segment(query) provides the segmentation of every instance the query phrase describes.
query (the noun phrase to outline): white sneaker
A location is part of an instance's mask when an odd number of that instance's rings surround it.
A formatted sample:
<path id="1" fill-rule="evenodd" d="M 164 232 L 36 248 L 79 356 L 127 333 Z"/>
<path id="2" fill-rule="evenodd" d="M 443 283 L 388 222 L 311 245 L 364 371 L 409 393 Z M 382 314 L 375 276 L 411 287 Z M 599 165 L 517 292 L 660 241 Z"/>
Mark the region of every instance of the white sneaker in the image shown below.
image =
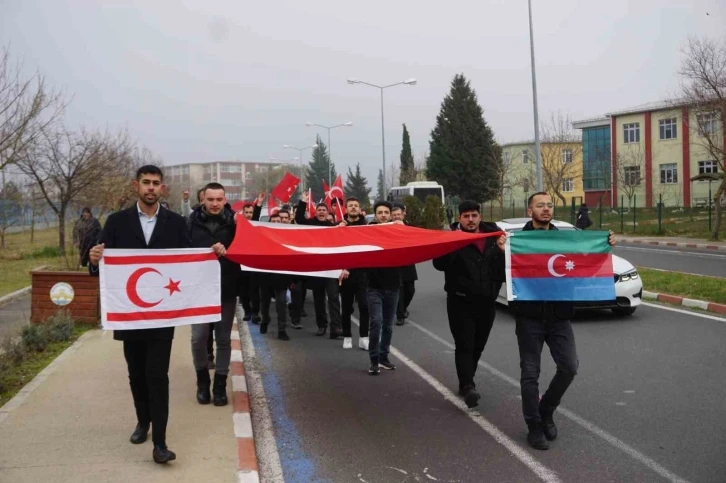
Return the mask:
<path id="1" fill-rule="evenodd" d="M 343 347 L 345 349 L 351 349 L 353 348 L 352 343 L 352 338 L 350 337 L 346 337 L 344 338 Z"/>
<path id="2" fill-rule="evenodd" d="M 369 349 L 369 338 L 367 337 L 360 337 L 359 340 L 359 348 L 362 350 L 368 351 Z"/>

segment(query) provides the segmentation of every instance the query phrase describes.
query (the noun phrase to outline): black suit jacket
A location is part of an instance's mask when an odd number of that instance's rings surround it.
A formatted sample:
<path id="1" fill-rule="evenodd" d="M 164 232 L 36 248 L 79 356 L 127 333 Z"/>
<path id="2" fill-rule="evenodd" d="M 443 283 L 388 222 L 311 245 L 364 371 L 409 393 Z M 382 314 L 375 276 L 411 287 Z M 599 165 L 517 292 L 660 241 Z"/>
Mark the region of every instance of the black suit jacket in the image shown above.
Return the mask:
<path id="1" fill-rule="evenodd" d="M 147 246 L 139 218 L 137 203 L 131 207 L 112 214 L 107 219 L 98 242 L 105 244 L 105 249 L 113 248 L 118 249 L 162 249 L 187 248 L 191 246 L 188 235 L 187 226 L 185 218 L 167 209 L 159 209 L 157 221 Z M 168 328 L 114 331 L 114 340 L 139 340 L 172 339 L 174 335 L 174 327 Z M 98 268 L 89 265 L 90 273 L 98 276 Z"/>

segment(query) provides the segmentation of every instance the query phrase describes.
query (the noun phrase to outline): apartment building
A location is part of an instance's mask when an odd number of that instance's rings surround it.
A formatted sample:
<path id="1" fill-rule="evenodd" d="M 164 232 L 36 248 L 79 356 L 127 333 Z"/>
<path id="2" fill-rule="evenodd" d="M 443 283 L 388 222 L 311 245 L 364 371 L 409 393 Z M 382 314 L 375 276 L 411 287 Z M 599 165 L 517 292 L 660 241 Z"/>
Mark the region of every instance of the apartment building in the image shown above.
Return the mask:
<path id="1" fill-rule="evenodd" d="M 253 199 L 256 195 L 251 184 L 254 173 L 264 172 L 279 166 L 279 162 L 271 161 L 257 161 L 253 162 L 237 161 L 220 161 L 205 163 L 190 163 L 168 166 L 164 169 L 167 182 L 171 189 L 181 191 L 188 190 L 193 194 L 209 182 L 218 182 L 225 186 L 227 197 L 230 202 Z"/>
<path id="2" fill-rule="evenodd" d="M 613 112 L 600 118 L 573 122 L 573 128 L 582 130 L 583 148 L 583 182 L 586 202 L 595 205 L 601 198 L 603 203 L 612 206 L 655 207 L 661 198 L 666 206 L 706 206 L 708 201 L 708 181 L 690 181 L 695 176 L 701 174 L 719 174 L 719 163 L 710 155 L 706 145 L 705 130 L 711 139 L 723 143 L 724 128 L 714 114 L 698 113 L 684 105 L 670 102 L 658 102 Z"/>
<path id="3" fill-rule="evenodd" d="M 570 207 L 573 200 L 577 206 L 582 202 L 584 194 L 582 184 L 582 143 L 564 143 L 542 142 L 540 146 L 543 169 L 543 185 L 546 191 L 550 192 L 559 206 L 565 204 Z M 524 207 L 524 200 L 531 194 L 537 191 L 535 148 L 535 141 L 521 141 L 502 145 L 503 161 L 504 206 L 513 204 Z"/>

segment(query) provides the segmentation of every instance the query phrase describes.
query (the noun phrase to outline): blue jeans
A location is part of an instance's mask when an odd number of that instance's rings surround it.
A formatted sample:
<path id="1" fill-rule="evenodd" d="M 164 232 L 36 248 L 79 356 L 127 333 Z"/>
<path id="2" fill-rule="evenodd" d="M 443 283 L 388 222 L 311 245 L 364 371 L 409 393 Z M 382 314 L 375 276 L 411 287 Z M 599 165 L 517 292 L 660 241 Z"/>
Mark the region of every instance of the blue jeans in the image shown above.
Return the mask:
<path id="1" fill-rule="evenodd" d="M 397 307 L 398 302 L 399 290 L 389 290 L 366 288 L 367 300 L 370 319 L 369 340 L 369 356 L 371 361 L 388 360 L 389 353 L 393 329 L 393 322 Z"/>

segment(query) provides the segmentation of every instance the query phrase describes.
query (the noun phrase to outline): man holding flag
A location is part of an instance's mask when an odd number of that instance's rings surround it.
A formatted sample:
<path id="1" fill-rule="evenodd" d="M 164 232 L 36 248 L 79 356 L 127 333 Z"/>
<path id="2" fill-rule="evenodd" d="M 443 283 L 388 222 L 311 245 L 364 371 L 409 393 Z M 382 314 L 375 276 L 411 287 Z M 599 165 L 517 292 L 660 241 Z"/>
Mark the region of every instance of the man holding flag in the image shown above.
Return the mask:
<path id="1" fill-rule="evenodd" d="M 553 419 L 553 414 L 577 372 L 579 364 L 570 318 L 574 315 L 574 301 L 579 294 L 592 300 L 601 293 L 611 292 L 614 299 L 614 286 L 611 257 L 597 255 L 609 253 L 609 246 L 616 245 L 613 232 L 593 250 L 574 246 L 574 237 L 559 247 L 545 247 L 545 240 L 556 237 L 557 228 L 552 223 L 554 206 L 551 196 L 543 191 L 530 196 L 528 203 L 528 213 L 531 219 L 523 228 L 523 232 L 542 230 L 542 243 L 534 243 L 525 235 L 508 237 L 509 247 L 510 282 L 508 290 L 518 292 L 509 305 L 515 315 L 521 374 L 521 393 L 524 418 L 528 428 L 528 442 L 535 449 L 546 450 L 549 446 L 548 441 L 554 440 L 558 435 Z M 540 370 L 542 347 L 546 342 L 557 366 L 556 373 L 544 395 L 540 399 L 538 381 Z M 579 266 L 592 261 L 604 260 L 600 267 L 580 267 L 583 271 L 588 270 L 596 280 L 589 283 L 587 278 L 573 280 Z M 586 252 L 582 262 L 570 260 L 576 256 L 557 253 L 550 255 L 549 251 L 564 251 L 566 245 L 573 254 Z M 529 248 L 529 253 L 519 254 L 514 241 L 521 237 L 522 252 Z M 525 256 L 532 260 L 532 265 L 517 266 L 518 259 L 526 261 Z M 542 278 L 539 265 L 546 265 L 546 274 Z M 562 268 L 553 265 L 560 259 L 564 260 Z M 598 237 L 597 231 L 582 235 Z M 599 285 L 595 290 L 591 291 L 587 288 Z M 541 263 L 543 253 L 547 262 Z M 609 274 L 606 268 L 609 259 Z M 567 273 L 575 273 L 568 278 Z"/>

